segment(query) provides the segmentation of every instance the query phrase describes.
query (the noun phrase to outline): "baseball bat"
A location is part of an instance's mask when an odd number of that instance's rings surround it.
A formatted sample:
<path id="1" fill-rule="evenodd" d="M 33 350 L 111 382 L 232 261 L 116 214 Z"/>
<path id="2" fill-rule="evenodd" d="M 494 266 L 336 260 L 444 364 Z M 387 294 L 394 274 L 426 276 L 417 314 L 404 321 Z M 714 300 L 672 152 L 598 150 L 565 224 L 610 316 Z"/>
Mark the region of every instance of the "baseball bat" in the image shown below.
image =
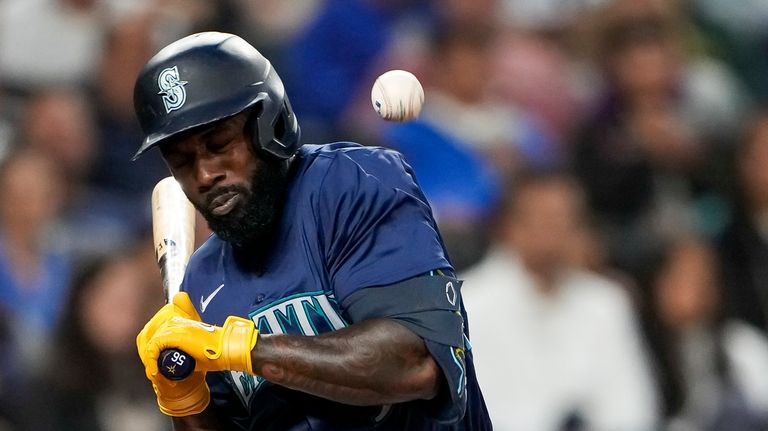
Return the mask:
<path id="1" fill-rule="evenodd" d="M 152 191 L 152 212 L 153 238 L 158 266 L 160 267 L 164 294 L 167 302 L 172 301 L 174 295 L 179 292 L 188 261 L 194 249 L 195 210 L 185 195 L 177 181 L 172 177 L 166 177 L 158 182 Z M 165 349 L 158 358 L 158 366 L 161 373 L 170 380 L 182 380 L 191 374 L 195 367 L 195 361 L 193 357 L 178 349 Z"/>

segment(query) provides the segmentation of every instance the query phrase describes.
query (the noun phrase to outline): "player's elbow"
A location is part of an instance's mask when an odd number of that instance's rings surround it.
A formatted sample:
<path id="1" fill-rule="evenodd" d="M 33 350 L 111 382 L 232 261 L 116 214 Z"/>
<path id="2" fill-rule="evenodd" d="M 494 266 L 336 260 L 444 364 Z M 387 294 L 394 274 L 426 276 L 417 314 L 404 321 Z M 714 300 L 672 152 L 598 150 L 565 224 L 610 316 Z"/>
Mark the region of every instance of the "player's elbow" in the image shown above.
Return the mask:
<path id="1" fill-rule="evenodd" d="M 403 378 L 399 381 L 395 390 L 401 401 L 407 401 L 419 399 L 431 399 L 438 395 L 441 384 L 441 373 L 439 367 L 432 357 L 427 355 L 424 360 L 403 374 Z"/>
<path id="2" fill-rule="evenodd" d="M 424 364 L 423 369 L 419 374 L 419 386 L 421 389 L 419 396 L 420 399 L 431 399 L 438 395 L 442 380 L 442 373 L 439 367 L 433 358 L 430 355 L 425 361 L 425 366 Z"/>

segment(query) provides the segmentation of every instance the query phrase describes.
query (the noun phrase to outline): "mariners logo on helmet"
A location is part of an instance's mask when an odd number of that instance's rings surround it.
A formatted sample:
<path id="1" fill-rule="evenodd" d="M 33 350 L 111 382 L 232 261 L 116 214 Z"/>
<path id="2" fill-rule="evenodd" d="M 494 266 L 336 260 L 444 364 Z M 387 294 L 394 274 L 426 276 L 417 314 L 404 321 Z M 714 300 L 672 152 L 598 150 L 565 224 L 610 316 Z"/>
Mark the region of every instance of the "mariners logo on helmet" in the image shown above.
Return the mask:
<path id="1" fill-rule="evenodd" d="M 179 75 L 177 67 L 175 66 L 161 71 L 158 77 L 158 85 L 161 91 L 158 94 L 162 95 L 165 108 L 167 113 L 169 113 L 182 107 L 186 100 L 186 91 L 184 87 L 188 82 L 186 81 L 181 81 Z"/>

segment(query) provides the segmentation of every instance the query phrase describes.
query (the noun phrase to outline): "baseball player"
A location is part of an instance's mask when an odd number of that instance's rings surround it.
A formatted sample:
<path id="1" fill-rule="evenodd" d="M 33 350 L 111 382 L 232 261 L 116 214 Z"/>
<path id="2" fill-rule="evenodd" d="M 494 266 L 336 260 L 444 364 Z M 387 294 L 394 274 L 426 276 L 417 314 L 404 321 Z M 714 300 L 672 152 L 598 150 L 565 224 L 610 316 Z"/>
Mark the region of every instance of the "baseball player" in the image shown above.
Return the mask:
<path id="1" fill-rule="evenodd" d="M 281 81 L 267 59 L 244 40 L 232 34 L 209 32 L 188 36 L 165 47 L 148 62 L 137 79 L 134 98 L 136 112 L 146 137 L 135 157 L 156 146 L 189 199 L 205 217 L 214 234 L 192 255 L 180 292 L 148 322 L 137 338 L 137 347 L 162 412 L 172 417 L 176 430 L 491 430 L 491 425 L 474 372 L 460 290 L 428 204 L 411 169 L 398 152 L 344 142 L 321 145 L 301 145 L 298 124 Z M 157 360 L 161 350 L 179 348 L 196 359 L 195 372 L 183 381 L 169 381 L 158 372 Z"/>

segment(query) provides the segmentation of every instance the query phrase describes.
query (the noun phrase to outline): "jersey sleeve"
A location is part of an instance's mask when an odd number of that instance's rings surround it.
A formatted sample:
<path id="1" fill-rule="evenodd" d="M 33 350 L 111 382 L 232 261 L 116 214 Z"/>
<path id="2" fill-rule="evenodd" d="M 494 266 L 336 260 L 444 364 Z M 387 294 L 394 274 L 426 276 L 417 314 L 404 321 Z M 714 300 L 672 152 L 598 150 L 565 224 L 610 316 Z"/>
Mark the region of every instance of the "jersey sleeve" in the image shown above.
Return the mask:
<path id="1" fill-rule="evenodd" d="M 406 280 L 393 285 L 361 289 L 349 295 L 342 304 L 351 321 L 360 321 L 374 318 L 384 318 L 393 320 L 404 326 L 423 339 L 427 349 L 441 370 L 444 383 L 440 392 L 435 399 L 420 402 L 420 409 L 429 417 L 444 423 L 454 423 L 464 416 L 467 404 L 467 369 L 466 360 L 467 344 L 465 326 L 465 315 L 461 302 L 460 290 L 462 283 L 451 274 L 444 275 L 442 271 L 433 271 L 426 275 Z"/>
<path id="2" fill-rule="evenodd" d="M 451 269 L 429 205 L 416 180 L 414 173 L 398 152 L 384 149 L 359 148 L 354 150 L 339 152 L 330 165 L 320 187 L 319 218 L 318 228 L 325 255 L 325 260 L 337 300 L 341 302 L 354 291 L 367 287 L 388 285 L 441 268 Z"/>

